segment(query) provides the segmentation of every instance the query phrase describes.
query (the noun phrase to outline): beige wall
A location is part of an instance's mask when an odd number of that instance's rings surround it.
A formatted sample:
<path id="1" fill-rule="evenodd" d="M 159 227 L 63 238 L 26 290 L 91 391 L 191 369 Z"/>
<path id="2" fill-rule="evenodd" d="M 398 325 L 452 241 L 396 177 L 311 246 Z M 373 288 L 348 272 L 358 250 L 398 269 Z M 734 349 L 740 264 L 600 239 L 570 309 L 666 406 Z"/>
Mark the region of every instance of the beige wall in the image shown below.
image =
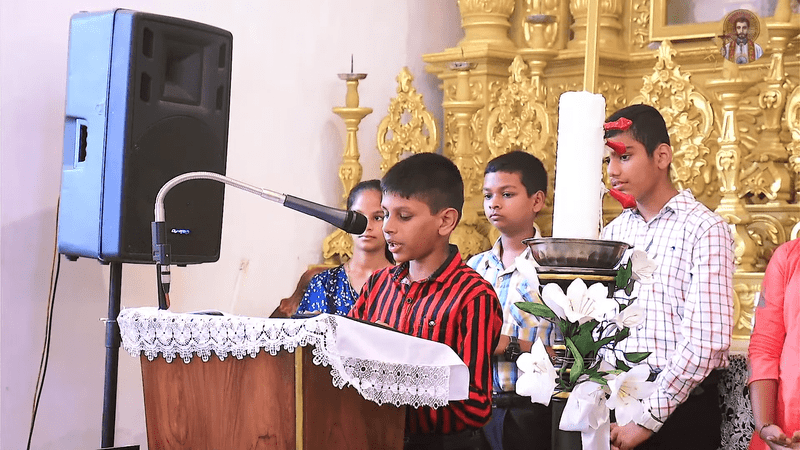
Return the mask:
<path id="1" fill-rule="evenodd" d="M 356 71 L 370 74 L 360 85 L 361 104 L 376 110 L 363 121 L 359 136 L 365 178 L 379 177 L 374 134 L 396 89 L 395 75 L 406 65 L 416 77 L 415 84 L 436 116 L 441 118 L 441 95 L 436 78 L 424 72 L 421 55 L 454 46 L 462 36 L 456 1 L 386 0 L 335 0 L 248 2 L 130 0 L 126 8 L 199 21 L 233 32 L 233 74 L 227 175 L 249 183 L 326 204 L 338 206 L 342 189 L 336 173 L 345 137 L 343 123 L 330 109 L 344 104 L 345 85 L 335 74 L 348 71 L 352 53 Z M 44 336 L 49 276 L 54 250 L 55 223 L 60 181 L 69 17 L 80 10 L 103 11 L 119 5 L 109 1 L 0 2 L 0 162 L 2 241 L 0 329 L 0 449 L 23 449 L 27 440 L 34 389 Z M 305 265 L 321 262 L 320 241 L 333 229 L 327 224 L 229 187 L 226 193 L 221 259 L 217 263 L 173 269 L 173 311 L 213 308 L 254 317 L 268 315 L 281 297 L 289 295 Z M 80 259 L 76 262 L 62 261 L 55 304 L 49 365 L 33 439 L 32 449 L 96 448 L 100 447 L 105 330 L 100 318 L 107 316 L 109 269 L 94 260 Z M 116 445 L 146 444 L 139 361 L 122 350 L 120 356 Z M 122 307 L 156 306 L 155 275 L 153 266 L 123 265 Z"/>

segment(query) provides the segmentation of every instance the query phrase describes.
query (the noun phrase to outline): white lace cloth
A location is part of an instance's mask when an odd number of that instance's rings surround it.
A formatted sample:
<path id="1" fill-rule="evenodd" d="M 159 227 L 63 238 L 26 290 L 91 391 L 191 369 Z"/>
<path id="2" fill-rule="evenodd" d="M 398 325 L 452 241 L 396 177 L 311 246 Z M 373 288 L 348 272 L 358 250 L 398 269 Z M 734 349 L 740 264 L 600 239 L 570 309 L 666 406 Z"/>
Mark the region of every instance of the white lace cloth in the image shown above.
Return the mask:
<path id="1" fill-rule="evenodd" d="M 442 407 L 452 400 L 462 400 L 468 397 L 469 372 L 465 364 L 450 347 L 441 343 L 423 339 L 335 315 L 323 314 L 308 319 L 273 319 L 228 315 L 219 316 L 172 312 L 151 307 L 123 309 L 118 317 L 123 348 L 135 357 L 143 353 L 151 361 L 161 354 L 168 363 L 177 357 L 187 363 L 195 356 L 207 361 L 213 352 L 221 361 L 230 355 L 240 359 L 248 355 L 254 358 L 262 351 L 275 355 L 283 349 L 292 353 L 297 346 L 313 346 L 313 364 L 331 367 L 332 383 L 340 389 L 349 383 L 366 399 L 381 404 Z"/>

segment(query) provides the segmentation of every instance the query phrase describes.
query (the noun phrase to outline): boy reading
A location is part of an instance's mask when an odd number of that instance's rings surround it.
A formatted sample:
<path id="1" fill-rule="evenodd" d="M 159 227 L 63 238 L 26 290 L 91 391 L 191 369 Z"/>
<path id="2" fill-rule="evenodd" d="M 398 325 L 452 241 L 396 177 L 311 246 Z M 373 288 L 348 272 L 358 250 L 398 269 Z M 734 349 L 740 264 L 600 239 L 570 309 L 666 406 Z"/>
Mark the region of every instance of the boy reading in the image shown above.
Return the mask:
<path id="1" fill-rule="evenodd" d="M 470 372 L 469 398 L 463 401 L 453 401 L 438 410 L 429 407 L 409 408 L 407 413 L 405 449 L 488 449 L 481 427 L 489 420 L 491 412 L 491 355 L 498 342 L 502 318 L 501 308 L 492 286 L 463 262 L 456 246 L 449 244 L 449 237 L 459 221 L 463 204 L 463 182 L 457 167 L 446 157 L 431 152 L 413 155 L 395 164 L 382 179 L 384 220 L 383 231 L 389 248 L 399 266 L 379 270 L 370 276 L 350 313 L 353 317 L 382 323 L 403 332 L 449 345 L 463 360 Z"/>
<path id="2" fill-rule="evenodd" d="M 669 178 L 672 150 L 664 119 L 654 107 L 634 104 L 608 117 L 606 139 L 623 144 L 610 155 L 607 170 L 612 187 L 635 198 L 636 206 L 626 209 L 603 230 L 602 238 L 626 242 L 644 251 L 658 263 L 652 286 L 637 283 L 631 297 L 646 310 L 644 324 L 632 329 L 629 337 L 616 346 L 617 352 L 653 352 L 646 360 L 658 389 L 643 401 L 645 413 L 626 424 L 612 424 L 610 438 L 613 449 L 717 449 L 720 444 L 721 415 L 717 385 L 721 368 L 727 367 L 733 322 L 733 242 L 728 223 L 695 199 L 689 190 L 677 191 Z"/>
<path id="3" fill-rule="evenodd" d="M 550 450 L 551 414 L 550 407 L 531 402 L 530 398 L 516 394 L 515 387 L 518 376 L 516 360 L 523 351 L 530 351 L 533 342 L 538 336 L 546 346 L 550 346 L 549 333 L 552 327 L 551 323 L 521 311 L 513 305 L 521 301 L 536 301 L 531 296 L 531 290 L 535 289 L 516 268 L 515 259 L 521 257 L 530 260 L 535 265 L 530 249 L 522 240 L 538 236 L 534 221 L 545 202 L 547 186 L 547 174 L 541 161 L 533 155 L 520 151 L 513 151 L 490 160 L 485 170 L 483 188 L 485 216 L 501 234 L 492 249 L 472 257 L 467 263 L 493 285 L 503 309 L 503 322 L 499 344 L 495 347 L 492 364 L 493 386 L 492 419 L 483 429 L 494 450 L 537 449 Z"/>

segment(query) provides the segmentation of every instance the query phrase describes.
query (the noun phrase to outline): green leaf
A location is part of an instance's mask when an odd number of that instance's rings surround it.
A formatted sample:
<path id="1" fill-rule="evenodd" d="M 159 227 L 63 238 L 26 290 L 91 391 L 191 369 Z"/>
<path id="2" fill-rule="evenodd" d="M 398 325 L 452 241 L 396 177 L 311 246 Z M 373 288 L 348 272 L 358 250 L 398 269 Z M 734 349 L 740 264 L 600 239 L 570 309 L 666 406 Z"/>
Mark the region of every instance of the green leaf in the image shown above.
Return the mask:
<path id="1" fill-rule="evenodd" d="M 627 263 L 619 267 L 615 278 L 616 288 L 618 289 L 627 288 L 630 279 L 632 275 L 632 262 L 628 259 Z"/>
<path id="2" fill-rule="evenodd" d="M 597 348 L 592 333 L 598 324 L 597 320 L 593 319 L 579 326 L 575 334 L 571 336 L 574 344 L 579 353 L 583 357 L 585 357 L 596 352 Z"/>
<path id="3" fill-rule="evenodd" d="M 626 295 L 631 295 L 631 294 L 633 291 L 634 284 L 635 284 L 633 280 L 630 280 L 624 291 Z"/>
<path id="4" fill-rule="evenodd" d="M 631 352 L 629 353 L 623 353 L 626 360 L 634 364 L 639 363 L 648 357 L 652 352 Z"/>
<path id="5" fill-rule="evenodd" d="M 607 380 L 602 376 L 598 374 L 594 374 L 596 375 L 591 375 L 589 378 L 590 381 L 593 381 L 602 385 L 605 386 L 607 385 Z"/>
<path id="6" fill-rule="evenodd" d="M 557 319 L 556 315 L 549 307 L 545 305 L 540 303 L 530 302 L 516 302 L 515 305 L 518 308 L 523 311 L 542 318 L 552 320 Z"/>
<path id="7" fill-rule="evenodd" d="M 628 372 L 631 368 L 621 360 L 619 359 L 617 359 L 616 364 L 616 368 L 622 371 Z"/>
<path id="8" fill-rule="evenodd" d="M 580 376 L 583 372 L 584 368 L 584 362 L 582 357 L 572 341 L 569 337 L 565 337 L 565 343 L 567 348 L 574 356 L 574 361 L 570 371 L 570 384 L 574 386 Z"/>

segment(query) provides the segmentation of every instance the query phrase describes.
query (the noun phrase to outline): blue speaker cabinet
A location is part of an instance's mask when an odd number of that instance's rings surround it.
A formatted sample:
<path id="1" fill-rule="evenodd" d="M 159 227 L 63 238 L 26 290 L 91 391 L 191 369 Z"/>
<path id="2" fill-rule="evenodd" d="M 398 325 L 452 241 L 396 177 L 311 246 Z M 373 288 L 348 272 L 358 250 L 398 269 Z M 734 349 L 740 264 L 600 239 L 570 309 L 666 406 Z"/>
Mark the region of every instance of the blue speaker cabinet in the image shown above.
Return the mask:
<path id="1" fill-rule="evenodd" d="M 86 257 L 106 262 L 152 263 L 150 229 L 156 195 L 161 187 L 174 176 L 193 171 L 210 171 L 225 175 L 231 83 L 232 35 L 225 30 L 192 21 L 121 9 L 105 12 L 75 14 L 71 19 L 70 30 L 61 191 L 59 210 L 58 251 L 69 258 Z M 193 180 L 178 185 L 167 194 L 165 204 L 167 230 L 173 264 L 189 264 L 215 261 L 219 258 L 222 230 L 224 184 L 209 180 Z"/>

